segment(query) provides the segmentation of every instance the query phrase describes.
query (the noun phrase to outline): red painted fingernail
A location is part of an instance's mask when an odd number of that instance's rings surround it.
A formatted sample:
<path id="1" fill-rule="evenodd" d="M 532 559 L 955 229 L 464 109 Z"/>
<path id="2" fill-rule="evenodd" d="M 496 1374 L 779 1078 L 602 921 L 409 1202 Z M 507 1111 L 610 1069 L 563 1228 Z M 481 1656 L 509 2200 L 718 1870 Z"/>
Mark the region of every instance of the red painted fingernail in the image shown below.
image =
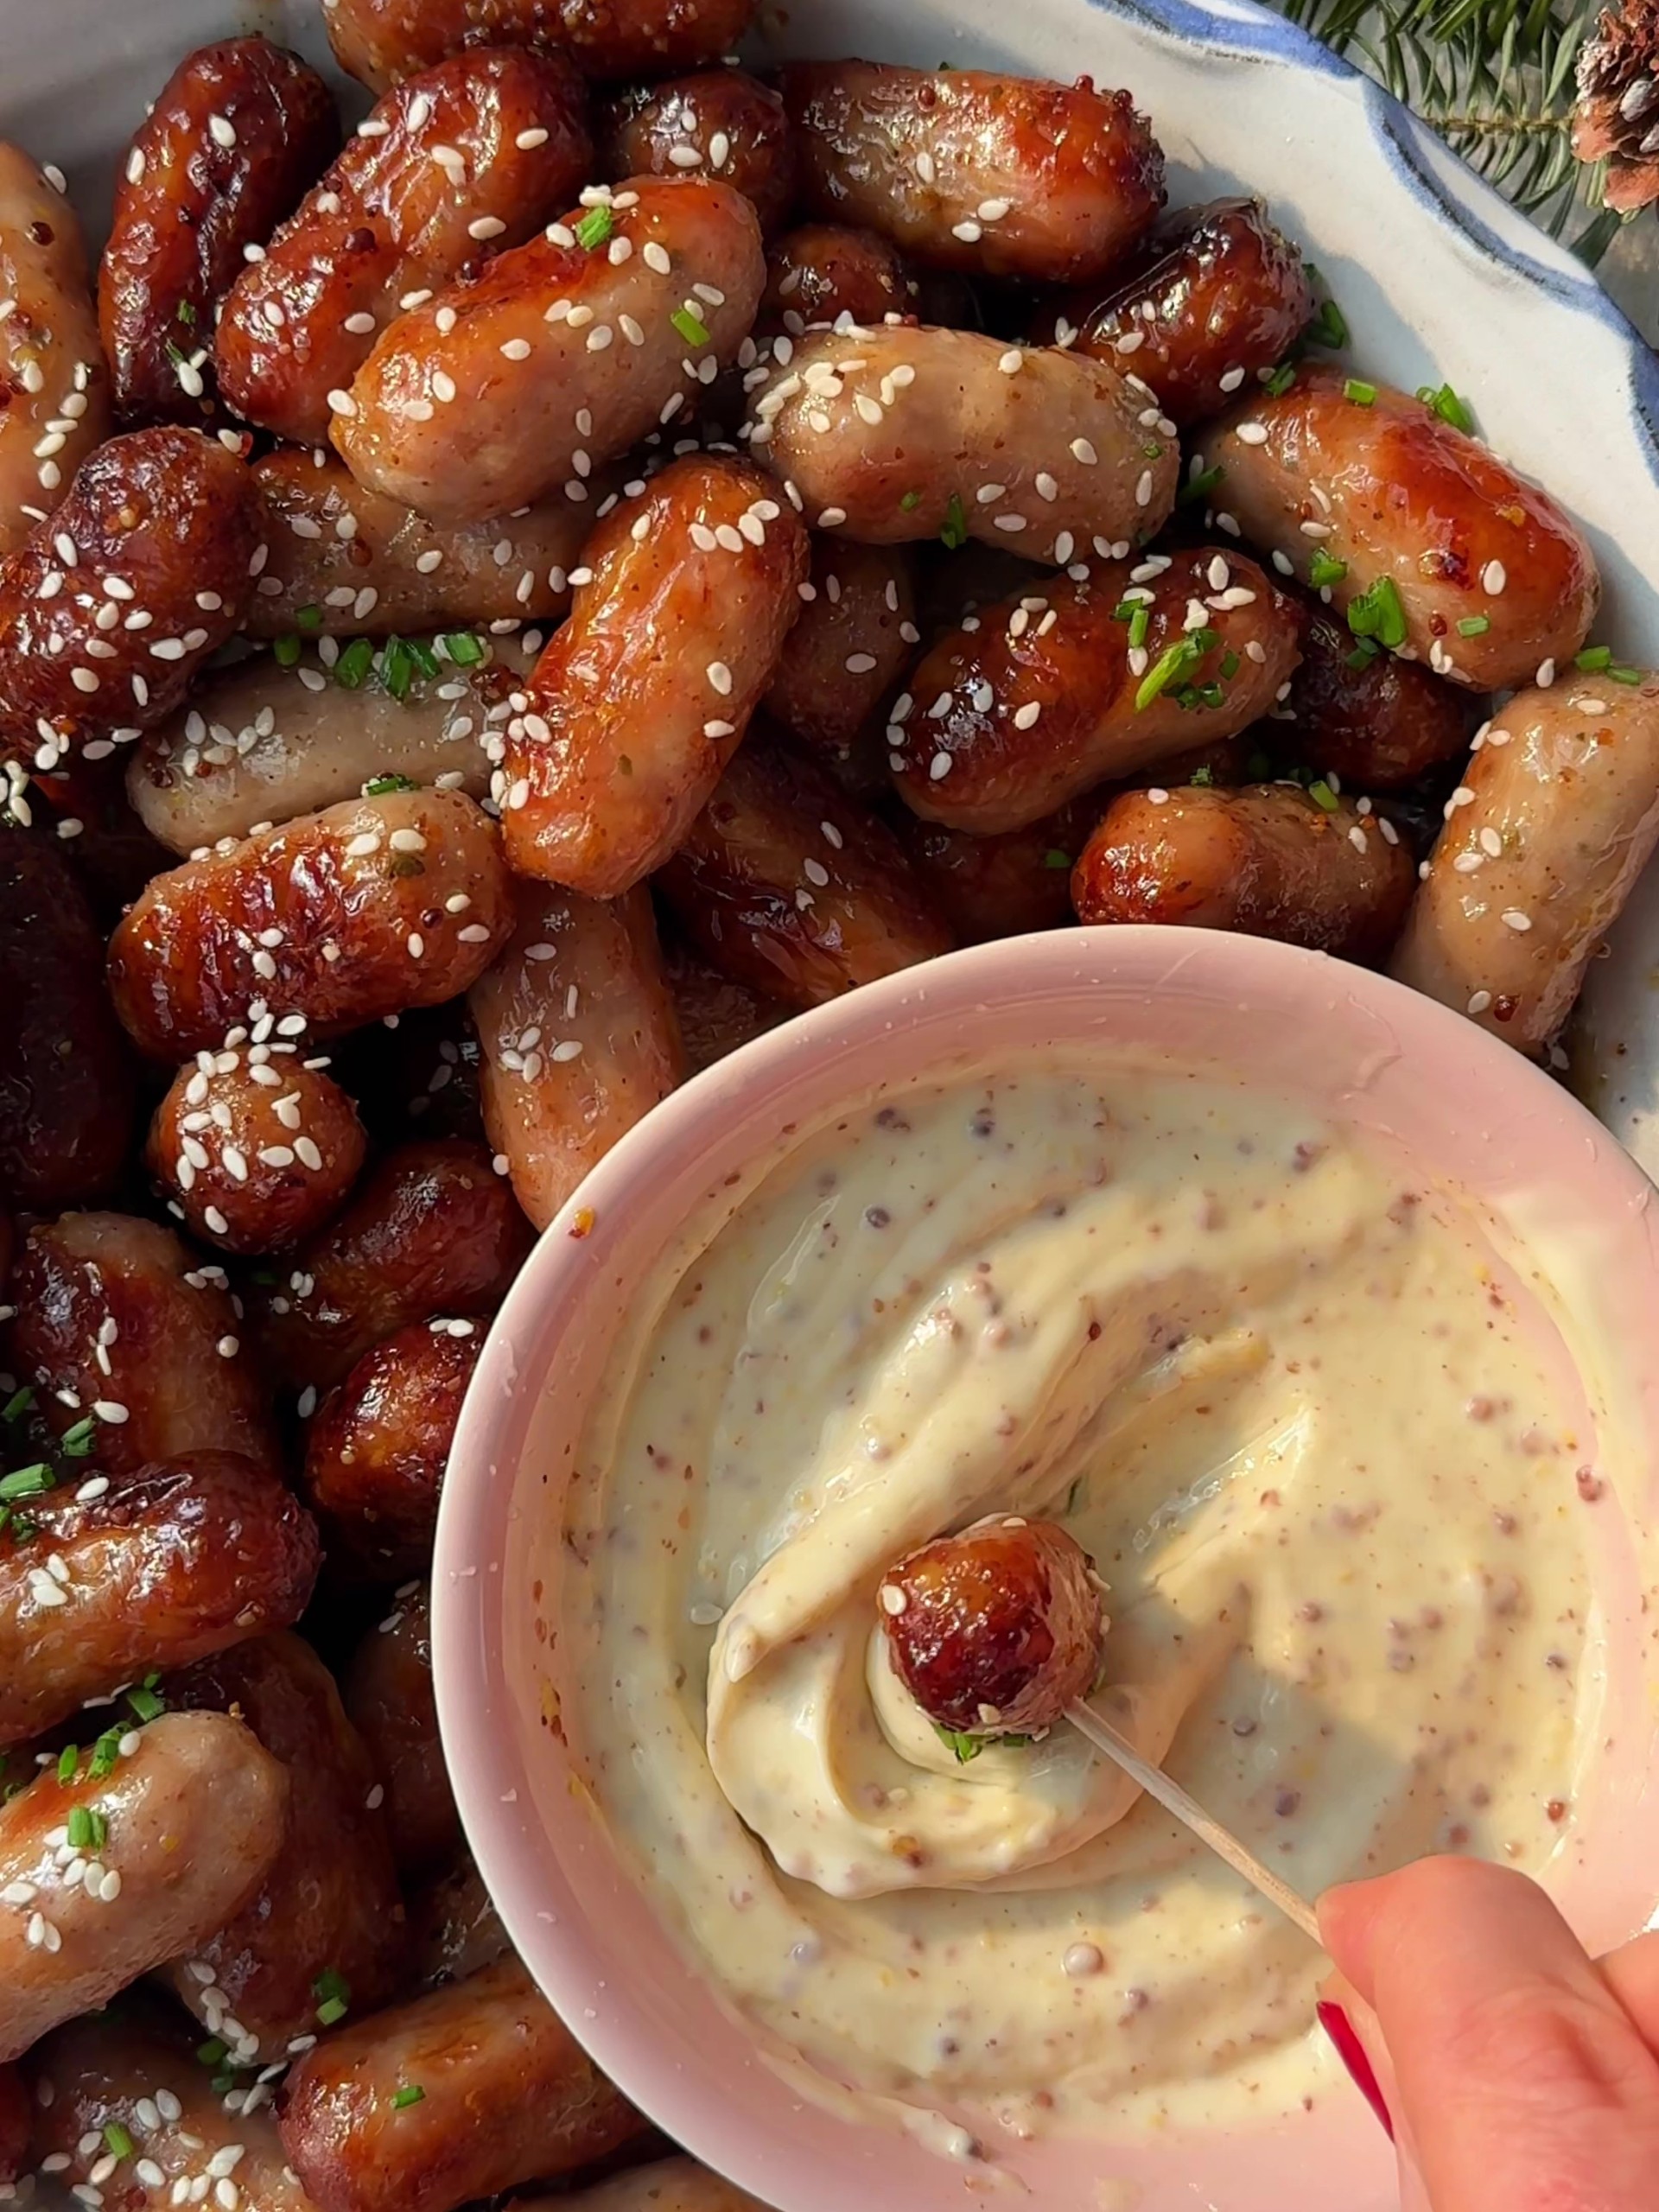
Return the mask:
<path id="1" fill-rule="evenodd" d="M 1371 2064 L 1362 2043 L 1345 2012 L 1335 2003 L 1321 2002 L 1317 2005 L 1317 2016 L 1348 2072 L 1392 2140 L 1395 2135 L 1391 2118 Z"/>

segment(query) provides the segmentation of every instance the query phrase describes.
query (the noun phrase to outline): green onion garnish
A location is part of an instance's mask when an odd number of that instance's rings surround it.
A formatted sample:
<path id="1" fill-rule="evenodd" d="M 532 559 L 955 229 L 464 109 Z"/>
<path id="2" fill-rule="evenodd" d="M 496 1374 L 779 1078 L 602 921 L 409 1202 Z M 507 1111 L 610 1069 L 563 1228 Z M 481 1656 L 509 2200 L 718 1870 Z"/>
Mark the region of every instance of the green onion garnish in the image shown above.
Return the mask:
<path id="1" fill-rule="evenodd" d="M 1643 671 L 1637 668 L 1623 664 L 1616 664 L 1609 667 L 1606 672 L 1611 680 L 1623 685 L 1632 686 L 1639 685 L 1643 680 Z"/>
<path id="2" fill-rule="evenodd" d="M 67 1824 L 67 1840 L 72 1847 L 79 1851 L 101 1849 L 107 1840 L 107 1821 L 104 1815 L 86 1806 L 78 1806 L 71 1809 Z"/>
<path id="3" fill-rule="evenodd" d="M 451 662 L 459 666 L 474 665 L 485 658 L 486 647 L 476 636 L 468 632 L 448 633 L 438 640 Z"/>
<path id="4" fill-rule="evenodd" d="M 380 672 L 382 683 L 388 693 L 400 702 L 407 697 L 415 671 L 414 660 L 407 645 L 399 638 L 393 636 L 387 642 L 383 652 Z"/>
<path id="5" fill-rule="evenodd" d="M 687 343 L 695 348 L 707 346 L 711 341 L 709 332 L 696 313 L 690 307 L 681 307 L 671 313 L 670 319 L 674 328 Z"/>
<path id="6" fill-rule="evenodd" d="M 114 1770 L 119 1757 L 119 1746 L 124 1730 L 118 1726 L 109 1730 L 97 1738 L 93 1747 L 89 1773 L 92 1779 L 99 1780 L 106 1778 Z"/>
<path id="7" fill-rule="evenodd" d="M 66 1786 L 74 1780 L 78 1770 L 79 1755 L 78 1748 L 73 1743 L 64 1745 L 56 1765 L 56 1777 L 60 1785 Z"/>
<path id="8" fill-rule="evenodd" d="M 188 326 L 194 326 L 198 320 L 197 311 L 193 304 L 187 301 L 180 300 L 175 311 L 175 320 Z"/>
<path id="9" fill-rule="evenodd" d="M 1215 785 L 1215 774 L 1213 767 L 1209 763 L 1202 763 L 1192 772 L 1188 779 L 1190 785 L 1201 788 L 1209 788 Z M 1071 1509 L 1071 1502 L 1069 1498 L 1067 1508 L 1068 1513 Z M 1082 1482 L 1079 1478 L 1079 1485 L 1074 1485 L 1074 1493 Z"/>
<path id="10" fill-rule="evenodd" d="M 594 207 L 574 226 L 575 235 L 579 245 L 590 252 L 607 243 L 613 233 L 615 227 L 613 213 L 608 207 L 601 205 Z"/>
<path id="11" fill-rule="evenodd" d="M 1224 466 L 1217 464 L 1189 477 L 1179 492 L 1177 504 L 1182 505 L 1193 504 L 1204 499 L 1219 485 L 1225 474 Z"/>
<path id="12" fill-rule="evenodd" d="M 1317 313 L 1307 327 L 1306 335 L 1311 342 L 1327 349 L 1339 349 L 1348 343 L 1350 333 L 1345 319 L 1334 299 L 1327 297 L 1320 304 Z"/>
<path id="13" fill-rule="evenodd" d="M 1600 672 L 1611 667 L 1612 658 L 1611 647 L 1603 645 L 1586 648 L 1574 656 L 1574 667 L 1586 672 Z"/>
<path id="14" fill-rule="evenodd" d="M 1216 632 L 1204 627 L 1180 639 L 1167 648 L 1141 681 L 1135 696 L 1135 711 L 1144 711 L 1173 684 L 1189 675 L 1206 654 L 1219 641 Z"/>
<path id="15" fill-rule="evenodd" d="M 968 541 L 969 535 L 966 514 L 960 493 L 952 493 L 945 519 L 940 532 L 941 540 L 949 550 L 960 550 Z"/>
<path id="16" fill-rule="evenodd" d="M 907 512 L 913 512 L 921 505 L 922 494 L 917 491 L 909 491 L 902 495 L 900 501 L 901 509 Z"/>
<path id="17" fill-rule="evenodd" d="M 89 1455 L 93 1448 L 95 1425 L 92 1417 L 87 1416 L 74 1423 L 60 1439 L 60 1450 L 69 1456 L 79 1458 Z"/>
<path id="18" fill-rule="evenodd" d="M 208 2068 L 217 2068 L 227 2055 L 227 2046 L 219 2038 L 211 2038 L 197 2047 L 194 2054 L 199 2063 Z"/>
<path id="19" fill-rule="evenodd" d="M 1488 632 L 1491 626 L 1490 617 L 1482 614 L 1461 619 L 1458 622 L 1457 628 L 1460 635 L 1468 638 L 1478 637 Z"/>
<path id="20" fill-rule="evenodd" d="M 1144 601 L 1136 605 L 1130 617 L 1128 642 L 1132 649 L 1143 647 L 1150 628 L 1150 608 Z"/>
<path id="21" fill-rule="evenodd" d="M 400 2087 L 394 2095 L 392 2103 L 395 2109 L 406 2109 L 424 2101 L 424 2090 L 417 2085 L 410 2084 Z"/>
<path id="22" fill-rule="evenodd" d="M 302 656 L 302 642 L 296 634 L 276 639 L 272 646 L 273 656 L 278 665 L 290 669 L 297 664 Z"/>
<path id="23" fill-rule="evenodd" d="M 319 2000 L 315 2017 L 323 2026 L 332 2026 L 346 2015 L 350 1999 L 350 1986 L 344 1976 L 335 1970 L 328 1969 L 318 1977 L 312 1985 L 312 1993 Z"/>
<path id="24" fill-rule="evenodd" d="M 1465 434 L 1472 434 L 1475 427 L 1473 414 L 1468 405 L 1448 383 L 1437 387 L 1427 385 L 1419 388 L 1416 396 L 1440 418 Z"/>
<path id="25" fill-rule="evenodd" d="M 1319 779 L 1308 785 L 1308 795 L 1321 810 L 1329 814 L 1333 814 L 1338 810 L 1339 802 L 1326 781 Z"/>
<path id="26" fill-rule="evenodd" d="M 1280 364 L 1264 381 L 1264 388 L 1269 395 L 1275 397 L 1283 396 L 1294 385 L 1296 379 L 1296 370 L 1294 363 L 1288 361 Z"/>
<path id="27" fill-rule="evenodd" d="M 1397 648 L 1407 641 L 1408 629 L 1403 606 L 1391 576 L 1384 575 L 1378 577 L 1370 588 L 1351 603 L 1347 610 L 1347 625 L 1355 638 L 1376 639 L 1382 647 Z"/>
<path id="28" fill-rule="evenodd" d="M 10 1422 L 17 1419 L 35 1403 L 35 1393 L 31 1386 L 24 1385 L 17 1389 L 0 1409 L 0 1421 Z"/>
<path id="29" fill-rule="evenodd" d="M 323 622 L 323 611 L 320 606 L 313 604 L 302 607 L 298 610 L 295 618 L 298 627 L 303 631 L 320 631 Z"/>
<path id="30" fill-rule="evenodd" d="M 10 1501 L 40 1495 L 55 1486 L 52 1469 L 43 1461 L 10 1472 L 0 1479 L 0 1499 Z"/>
<path id="31" fill-rule="evenodd" d="M 1320 589 L 1332 587 L 1343 581 L 1348 574 L 1348 564 L 1319 548 L 1315 550 L 1310 563 L 1310 582 L 1314 588 Z"/>
<path id="32" fill-rule="evenodd" d="M 360 688 L 369 673 L 372 664 L 375 648 L 368 638 L 359 638 L 353 640 L 340 655 L 332 671 L 334 683 L 350 690 Z"/>
<path id="33" fill-rule="evenodd" d="M 124 2125 L 118 2121 L 105 2123 L 102 2132 L 103 2139 L 108 2151 L 119 2161 L 133 2156 L 135 2147 L 132 2137 Z"/>
<path id="34" fill-rule="evenodd" d="M 1374 639 L 1368 638 L 1357 639 L 1354 650 L 1345 656 L 1345 664 L 1351 670 L 1361 671 L 1378 657 L 1381 648 Z"/>
<path id="35" fill-rule="evenodd" d="M 1072 864 L 1071 856 L 1065 852 L 1057 849 L 1051 849 L 1045 853 L 1043 864 L 1046 869 L 1052 871 L 1069 870 Z"/>
<path id="36" fill-rule="evenodd" d="M 166 1710 L 164 1701 L 149 1682 L 127 1693 L 127 1703 L 140 1723 L 146 1723 L 159 1718 Z"/>
<path id="37" fill-rule="evenodd" d="M 968 1764 L 978 1757 L 986 1746 L 983 1740 L 965 1732 L 956 1732 L 940 1726 L 936 1729 L 942 1740 L 953 1752 L 959 1764 Z"/>
<path id="38" fill-rule="evenodd" d="M 1366 407 L 1374 405 L 1377 397 L 1377 388 L 1374 384 L 1358 379 L 1351 378 L 1344 381 L 1344 397 L 1354 404 Z"/>
<path id="39" fill-rule="evenodd" d="M 364 796 L 381 796 L 394 792 L 416 790 L 419 786 L 414 780 L 400 774 L 387 774 L 371 779 L 364 787 Z"/>

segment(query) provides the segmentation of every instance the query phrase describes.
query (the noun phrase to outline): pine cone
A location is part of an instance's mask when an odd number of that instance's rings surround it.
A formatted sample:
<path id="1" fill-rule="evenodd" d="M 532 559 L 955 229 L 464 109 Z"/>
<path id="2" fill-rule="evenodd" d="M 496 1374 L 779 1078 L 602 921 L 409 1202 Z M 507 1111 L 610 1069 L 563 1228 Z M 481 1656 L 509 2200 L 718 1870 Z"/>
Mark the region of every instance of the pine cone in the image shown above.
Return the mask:
<path id="1" fill-rule="evenodd" d="M 1577 71 L 1580 96 L 1573 116 L 1573 149 L 1581 161 L 1609 160 L 1605 204 L 1621 213 L 1630 213 L 1659 198 L 1659 0 L 1624 0 L 1618 12 L 1606 11 L 1580 55 Z"/>

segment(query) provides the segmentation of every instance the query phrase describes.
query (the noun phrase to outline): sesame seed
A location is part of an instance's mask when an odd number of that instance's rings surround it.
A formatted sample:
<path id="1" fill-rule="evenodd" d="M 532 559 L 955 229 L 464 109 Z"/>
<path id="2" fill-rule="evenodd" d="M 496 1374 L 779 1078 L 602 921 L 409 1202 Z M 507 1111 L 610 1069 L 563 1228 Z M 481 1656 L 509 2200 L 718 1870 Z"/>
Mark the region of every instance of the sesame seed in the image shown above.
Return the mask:
<path id="1" fill-rule="evenodd" d="M 1150 469 L 1142 472 L 1136 486 L 1135 498 L 1137 505 L 1144 507 L 1150 504 L 1154 480 Z"/>
<path id="2" fill-rule="evenodd" d="M 600 322 L 590 331 L 586 342 L 588 350 L 595 353 L 607 350 L 613 343 L 613 333 L 610 325 Z M 573 326 L 575 319 L 572 316 Z M 711 357 L 711 365 L 715 365 Z"/>
<path id="3" fill-rule="evenodd" d="M 1246 372 L 1243 366 L 1236 366 L 1225 371 L 1218 380 L 1220 390 L 1224 393 L 1231 393 L 1238 390 L 1243 383 Z"/>
<path id="4" fill-rule="evenodd" d="M 521 338 L 504 341 L 499 349 L 504 358 L 516 361 L 529 359 L 531 350 L 530 342 Z"/>
<path id="5" fill-rule="evenodd" d="M 1531 918 L 1522 911 L 1512 909 L 1504 911 L 1501 917 L 1503 925 L 1520 935 L 1529 931 L 1533 926 Z"/>
<path id="6" fill-rule="evenodd" d="M 824 509 L 818 517 L 818 526 L 823 529 L 833 529 L 844 524 L 848 518 L 846 510 L 837 506 L 831 506 Z"/>
<path id="7" fill-rule="evenodd" d="M 1466 1011 L 1470 1016 L 1478 1016 L 1489 1010 L 1493 1001 L 1492 994 L 1487 989 L 1478 989 L 1471 997 L 1467 1003 Z"/>
<path id="8" fill-rule="evenodd" d="M 998 365 L 1004 374 L 1012 375 L 1019 373 L 1023 367 L 1024 359 L 1023 352 L 1018 348 L 1011 348 L 1001 355 Z"/>
<path id="9" fill-rule="evenodd" d="M 339 389 L 333 389 L 327 395 L 328 405 L 334 412 L 349 417 L 355 416 L 357 411 L 356 404 L 348 392 Z"/>
<path id="10" fill-rule="evenodd" d="M 702 166 L 703 157 L 701 150 L 695 147 L 681 144 L 670 149 L 668 157 L 671 165 L 678 168 L 688 169 Z"/>
<path id="11" fill-rule="evenodd" d="M 1495 559 L 1487 563 L 1483 570 L 1481 581 L 1483 588 L 1490 595 L 1499 595 L 1503 592 L 1507 581 L 1507 574 L 1503 563 Z"/>
<path id="12" fill-rule="evenodd" d="M 643 261 L 655 272 L 664 276 L 671 273 L 672 266 L 671 259 L 666 249 L 657 240 L 647 241 L 641 250 Z"/>
<path id="13" fill-rule="evenodd" d="M 983 238 L 982 226 L 976 219 L 968 219 L 952 226 L 951 235 L 964 244 L 976 244 Z"/>
<path id="14" fill-rule="evenodd" d="M 535 150 L 547 143 L 550 135 L 546 128 L 535 126 L 522 130 L 516 135 L 514 144 L 521 150 Z"/>
<path id="15" fill-rule="evenodd" d="M 346 318 L 343 327 L 347 332 L 359 335 L 368 334 L 373 332 L 377 327 L 375 316 L 368 311 L 359 311 Z"/>
<path id="16" fill-rule="evenodd" d="M 1267 426 L 1257 422 L 1248 422 L 1236 426 L 1235 434 L 1240 442 L 1247 446 L 1258 447 L 1265 445 L 1269 434 Z"/>
<path id="17" fill-rule="evenodd" d="M 506 226 L 504 219 L 493 216 L 482 216 L 473 220 L 467 226 L 468 235 L 475 240 L 485 241 L 500 235 L 505 232 Z"/>
<path id="18" fill-rule="evenodd" d="M 951 755 L 942 751 L 934 754 L 930 761 L 929 771 L 930 780 L 935 782 L 942 781 L 950 774 L 953 763 Z"/>
<path id="19" fill-rule="evenodd" d="M 1042 707 L 1039 702 L 1030 702 L 1018 709 L 1013 718 L 1014 727 L 1023 731 L 1034 727 L 1041 716 Z"/>
<path id="20" fill-rule="evenodd" d="M 453 402 L 456 396 L 456 387 L 453 379 L 445 371 L 439 369 L 434 371 L 431 379 L 431 388 L 435 397 L 445 404 Z"/>

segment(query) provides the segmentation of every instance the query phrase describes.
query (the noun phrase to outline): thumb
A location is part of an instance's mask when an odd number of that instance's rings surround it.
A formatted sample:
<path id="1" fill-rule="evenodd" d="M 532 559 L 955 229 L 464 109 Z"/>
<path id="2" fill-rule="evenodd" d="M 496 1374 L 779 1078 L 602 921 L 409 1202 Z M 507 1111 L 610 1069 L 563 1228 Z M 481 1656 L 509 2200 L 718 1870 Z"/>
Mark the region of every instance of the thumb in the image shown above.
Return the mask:
<path id="1" fill-rule="evenodd" d="M 1386 1878 L 1332 1891 L 1319 1903 L 1320 1926 L 1334 1962 L 1375 2014 L 1388 2047 L 1394 2095 L 1434 2212 L 1651 2212 L 1659 2164 L 1659 2060 L 1544 1893 L 1524 1876 L 1471 1859 L 1428 1859 Z"/>

